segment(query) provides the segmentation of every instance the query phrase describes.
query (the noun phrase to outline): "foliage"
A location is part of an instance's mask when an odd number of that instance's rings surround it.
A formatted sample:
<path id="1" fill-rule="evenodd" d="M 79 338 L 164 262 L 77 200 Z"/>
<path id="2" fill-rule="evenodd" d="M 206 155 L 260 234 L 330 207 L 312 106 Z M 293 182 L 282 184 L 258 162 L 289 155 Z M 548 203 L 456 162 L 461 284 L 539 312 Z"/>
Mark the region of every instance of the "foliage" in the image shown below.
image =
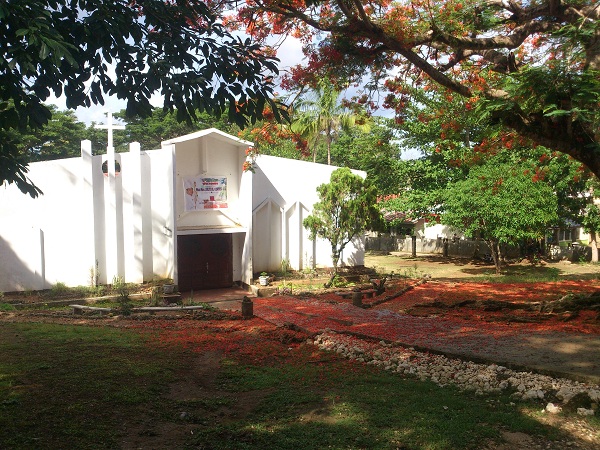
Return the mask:
<path id="1" fill-rule="evenodd" d="M 310 237 L 313 241 L 318 237 L 326 239 L 330 242 L 332 254 L 333 272 L 329 285 L 337 274 L 338 263 L 345 246 L 367 228 L 377 226 L 380 220 L 379 210 L 375 207 L 376 199 L 376 191 L 370 182 L 357 175 L 353 174 L 348 168 L 341 168 L 332 172 L 329 183 L 318 186 L 319 201 L 314 204 L 312 213 L 303 222 L 304 227 L 310 231 Z"/>
<path id="2" fill-rule="evenodd" d="M 586 232 L 595 232 L 600 230 L 600 208 L 596 203 L 591 203 L 586 206 L 585 211 L 585 215 L 582 220 L 581 223 Z"/>
<path id="3" fill-rule="evenodd" d="M 445 191 L 455 183 L 466 178 L 471 167 L 486 164 L 490 159 L 494 163 L 517 164 L 530 174 L 532 179 L 546 183 L 551 187 L 557 197 L 560 220 L 580 222 L 589 197 L 588 193 L 591 174 L 583 165 L 567 155 L 534 145 L 532 141 L 482 120 L 480 112 L 472 108 L 470 102 L 456 96 L 449 96 L 431 92 L 426 95 L 414 91 L 413 95 L 419 97 L 419 103 L 408 105 L 404 122 L 398 125 L 403 147 L 421 149 L 422 156 L 417 159 L 399 162 L 402 184 L 397 195 L 387 196 L 380 200 L 380 207 L 386 211 L 397 211 L 407 213 L 413 218 L 427 218 L 434 214 L 442 214 L 444 207 L 443 200 Z"/>
<path id="4" fill-rule="evenodd" d="M 600 92 L 600 48 L 598 44 L 600 11 L 595 0 L 569 1 L 506 1 L 452 0 L 441 2 L 406 1 L 396 2 L 344 2 L 336 0 L 283 3 L 276 0 L 259 1 L 249 0 L 240 6 L 234 1 L 224 1 L 223 8 L 237 8 L 235 23 L 257 38 L 265 40 L 272 35 L 295 36 L 302 41 L 305 60 L 284 77 L 284 86 L 288 89 L 316 86 L 318 80 L 328 76 L 339 85 L 362 84 L 367 94 L 389 91 L 382 104 L 394 110 L 398 121 L 404 120 L 406 107 L 415 100 L 414 91 L 426 94 L 435 91 L 451 97 L 460 96 L 473 108 L 478 108 L 487 124 L 496 124 L 551 150 L 566 153 L 585 165 L 596 175 L 600 175 L 599 126 L 598 96 Z M 357 99 L 362 105 L 377 100 L 366 95 Z"/>
<path id="5" fill-rule="evenodd" d="M 290 126 L 291 130 L 306 138 L 309 143 L 309 148 L 312 147 L 313 161 L 316 161 L 317 147 L 320 140 L 324 139 L 327 152 L 327 164 L 331 165 L 331 145 L 341 130 L 347 130 L 356 125 L 363 131 L 370 131 L 370 124 L 366 121 L 366 117 L 351 113 L 339 103 L 340 92 L 333 86 L 327 77 L 318 82 L 317 87 L 312 91 L 313 97 L 303 98 L 295 104 L 295 112 L 293 120 Z"/>
<path id="6" fill-rule="evenodd" d="M 380 195 L 390 194 L 398 192 L 398 186 L 401 181 L 399 173 L 400 164 L 399 159 L 400 150 L 396 142 L 396 135 L 391 119 L 380 117 L 372 117 L 368 120 L 370 125 L 368 133 L 359 127 L 351 127 L 339 130 L 332 140 L 330 149 L 331 153 L 331 164 L 342 167 L 347 167 L 367 172 L 367 176 L 377 188 Z M 292 159 L 309 159 L 311 151 L 316 151 L 316 163 L 327 163 L 327 150 L 325 142 L 317 143 L 312 149 L 308 149 L 306 141 L 299 135 L 293 132 L 290 126 L 267 121 L 257 122 L 256 127 L 243 130 L 238 135 L 243 139 L 253 141 L 258 152 L 263 154 Z"/>
<path id="7" fill-rule="evenodd" d="M 2 297 L 0 295 L 0 311 L 12 311 L 16 310 L 15 306 L 9 303 L 6 303 L 2 301 Z"/>
<path id="8" fill-rule="evenodd" d="M 153 108 L 151 115 L 147 117 L 137 116 L 127 118 L 126 110 L 123 110 L 114 116 L 125 121 L 125 132 L 120 134 L 125 142 L 139 142 L 142 149 L 156 149 L 161 148 L 161 142 L 190 133 L 210 128 L 216 128 L 227 133 L 235 134 L 240 130 L 236 125 L 227 120 L 226 116 L 222 116 L 218 118 L 206 112 L 199 113 L 193 122 L 182 122 L 177 119 L 177 111 L 166 111 L 161 108 Z M 106 140 L 106 132 L 102 134 L 103 139 Z M 107 147 L 105 142 L 102 147 Z"/>
<path id="9" fill-rule="evenodd" d="M 66 284 L 62 282 L 56 282 L 52 287 L 49 294 L 53 297 L 58 296 L 62 296 L 68 293 L 70 290 Z"/>
<path id="10" fill-rule="evenodd" d="M 257 45 L 230 34 L 204 2 L 150 0 L 132 3 L 128 0 L 37 0 L 25 2 L 14 0 L 0 4 L 1 33 L 0 38 L 0 117 L 1 131 L 43 127 L 51 117 L 50 110 L 42 103 L 52 95 L 65 96 L 67 108 L 104 104 L 104 97 L 113 95 L 127 101 L 127 116 L 151 114 L 150 96 L 157 94 L 164 96 L 164 108 L 171 111 L 177 109 L 177 120 L 195 120 L 199 111 L 219 115 L 227 112 L 229 119 L 241 126 L 262 117 L 265 105 L 269 104 L 275 114 L 279 117 L 279 108 L 273 97 L 273 76 L 277 74 L 276 60 Z M 3 140 L 0 149 L 0 180 L 15 183 L 23 191 L 34 197 L 40 193 L 25 175 L 27 160 L 18 153 L 15 143 Z"/>
<path id="11" fill-rule="evenodd" d="M 120 277 L 116 276 L 113 279 L 111 287 L 112 291 L 118 295 L 117 302 L 118 302 L 120 311 L 123 315 L 128 316 L 132 313 L 132 304 L 130 296 L 130 291 L 131 287 Z"/>
<path id="12" fill-rule="evenodd" d="M 43 128 L 27 127 L 22 132 L 14 129 L 0 130 L 0 135 L 4 135 L 6 140 L 16 146 L 18 154 L 26 161 L 37 161 L 58 159 L 76 156 L 80 156 L 81 141 L 85 136 L 85 125 L 77 120 L 73 111 L 59 111 L 55 105 L 47 105 L 51 113 L 51 118 Z"/>
<path id="13" fill-rule="evenodd" d="M 256 122 L 253 126 L 240 131 L 238 134 L 241 138 L 253 142 L 258 153 L 274 156 L 292 159 L 303 159 L 309 156 L 306 142 L 299 134 L 294 132 L 288 124 L 279 123 L 275 118 L 274 114 L 267 108 L 265 108 L 264 119 Z"/>
<path id="14" fill-rule="evenodd" d="M 399 158 L 400 150 L 395 141 L 396 137 L 395 131 L 391 125 L 391 119 L 380 117 L 371 117 L 370 122 L 370 128 L 367 133 L 355 127 L 353 127 L 340 133 L 337 140 L 332 143 L 331 150 L 331 160 L 334 165 L 365 171 L 369 180 L 377 189 L 379 195 L 387 195 L 399 192 L 399 186 L 402 182 L 400 169 L 401 165 Z"/>
<path id="15" fill-rule="evenodd" d="M 467 178 L 454 184 L 446 190 L 444 205 L 445 210 L 441 218 L 442 223 L 461 229 L 468 235 L 476 236 L 480 233 L 490 248 L 497 272 L 500 273 L 500 243 L 517 243 L 522 240 L 543 238 L 547 227 L 558 221 L 556 198 L 548 185 L 540 182 L 535 182 L 522 166 L 505 164 L 496 164 L 492 162 L 486 165 L 472 168 Z"/>

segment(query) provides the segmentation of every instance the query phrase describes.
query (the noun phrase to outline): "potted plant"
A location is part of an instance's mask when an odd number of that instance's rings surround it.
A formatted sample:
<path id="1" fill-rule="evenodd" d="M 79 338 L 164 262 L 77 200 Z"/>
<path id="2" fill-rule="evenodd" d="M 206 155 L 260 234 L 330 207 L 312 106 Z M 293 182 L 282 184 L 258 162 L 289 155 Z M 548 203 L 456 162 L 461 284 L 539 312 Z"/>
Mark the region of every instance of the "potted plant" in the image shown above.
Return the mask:
<path id="1" fill-rule="evenodd" d="M 267 286 L 269 283 L 269 277 L 267 273 L 268 272 L 261 272 L 260 276 L 259 277 L 259 284 L 262 286 Z"/>

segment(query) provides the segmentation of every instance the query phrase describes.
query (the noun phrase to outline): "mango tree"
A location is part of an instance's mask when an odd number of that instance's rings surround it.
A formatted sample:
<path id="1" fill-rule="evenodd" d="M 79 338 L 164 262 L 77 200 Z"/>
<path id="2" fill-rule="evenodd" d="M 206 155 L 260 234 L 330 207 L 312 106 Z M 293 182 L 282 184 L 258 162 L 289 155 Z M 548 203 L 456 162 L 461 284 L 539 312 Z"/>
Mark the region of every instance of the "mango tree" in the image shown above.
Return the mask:
<path id="1" fill-rule="evenodd" d="M 53 96 L 64 97 L 68 108 L 86 107 L 105 104 L 105 97 L 114 96 L 127 101 L 126 114 L 149 116 L 152 111 L 151 99 L 154 95 L 163 96 L 165 110 L 176 110 L 179 121 L 197 119 L 197 113 L 206 112 L 218 115 L 226 113 L 231 121 L 241 126 L 261 118 L 267 104 L 279 118 L 279 104 L 274 98 L 274 78 L 278 72 L 275 58 L 250 41 L 231 34 L 206 2 L 154 0 L 29 0 L 31 1 L 0 1 L 0 182 L 15 183 L 21 191 L 35 197 L 41 192 L 27 177 L 27 159 L 9 137 L 11 130 L 25 131 L 29 128 L 41 128 L 51 119 L 51 111 L 43 102 Z"/>

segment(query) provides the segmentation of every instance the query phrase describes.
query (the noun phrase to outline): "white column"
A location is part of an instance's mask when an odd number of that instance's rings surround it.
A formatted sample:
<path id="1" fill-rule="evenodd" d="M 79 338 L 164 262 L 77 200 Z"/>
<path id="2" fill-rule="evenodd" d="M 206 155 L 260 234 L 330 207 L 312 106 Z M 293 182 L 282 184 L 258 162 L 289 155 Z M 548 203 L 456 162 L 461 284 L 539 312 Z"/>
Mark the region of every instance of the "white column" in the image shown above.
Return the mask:
<path id="1" fill-rule="evenodd" d="M 143 230 L 142 211 L 142 174 L 140 145 L 137 141 L 129 145 L 129 155 L 127 166 L 127 177 L 123 178 L 128 181 L 125 187 L 126 193 L 125 197 L 127 201 L 124 205 L 123 217 L 124 221 L 125 272 L 127 277 L 127 282 L 132 282 L 139 283 L 143 282 L 143 265 L 144 261 L 142 228 Z"/>
<path id="2" fill-rule="evenodd" d="M 106 125 L 96 125 L 96 128 L 108 130 L 107 154 L 107 176 L 104 185 L 105 213 L 105 243 L 106 265 L 105 269 L 107 283 L 111 283 L 115 277 L 124 276 L 124 267 L 122 251 L 123 245 L 122 239 L 118 239 L 120 234 L 122 237 L 122 210 L 118 212 L 117 204 L 122 202 L 122 196 L 117 203 L 117 190 L 115 160 L 115 150 L 113 144 L 113 130 L 118 129 L 125 129 L 125 127 L 114 125 L 112 121 L 112 114 L 108 111 Z"/>
<path id="3" fill-rule="evenodd" d="M 107 152 L 107 157 L 109 162 L 107 178 L 104 183 L 105 215 L 105 243 L 106 265 L 105 269 L 106 273 L 107 283 L 112 283 L 114 277 L 118 276 L 117 269 L 117 225 L 116 202 L 115 176 L 114 167 L 114 147 L 108 147 L 113 150 Z M 112 165 L 109 161 L 113 161 Z"/>
<path id="4" fill-rule="evenodd" d="M 89 266 L 93 272 L 90 275 L 90 283 L 95 283 L 99 281 L 99 259 L 96 251 L 97 233 L 101 232 L 96 228 L 96 218 L 98 214 L 95 208 L 94 198 L 96 197 L 95 190 L 99 186 L 95 186 L 94 180 L 92 148 L 90 140 L 85 140 L 81 142 L 81 159 L 82 163 L 81 188 L 81 198 L 80 207 L 86 209 L 84 216 L 86 218 L 85 225 L 87 232 L 84 240 L 86 248 L 82 249 L 85 255 L 90 255 Z"/>

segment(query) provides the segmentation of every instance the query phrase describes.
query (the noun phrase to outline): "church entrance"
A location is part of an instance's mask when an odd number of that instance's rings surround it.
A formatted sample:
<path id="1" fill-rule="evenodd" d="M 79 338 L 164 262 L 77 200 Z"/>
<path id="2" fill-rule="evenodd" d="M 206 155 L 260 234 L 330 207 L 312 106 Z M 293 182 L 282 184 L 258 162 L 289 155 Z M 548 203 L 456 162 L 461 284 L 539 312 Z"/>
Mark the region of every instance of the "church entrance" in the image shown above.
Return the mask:
<path id="1" fill-rule="evenodd" d="M 180 291 L 184 291 L 223 288 L 230 288 L 233 284 L 232 234 L 202 234 L 200 235 L 181 235 L 177 237 L 178 271 L 178 286 Z"/>

